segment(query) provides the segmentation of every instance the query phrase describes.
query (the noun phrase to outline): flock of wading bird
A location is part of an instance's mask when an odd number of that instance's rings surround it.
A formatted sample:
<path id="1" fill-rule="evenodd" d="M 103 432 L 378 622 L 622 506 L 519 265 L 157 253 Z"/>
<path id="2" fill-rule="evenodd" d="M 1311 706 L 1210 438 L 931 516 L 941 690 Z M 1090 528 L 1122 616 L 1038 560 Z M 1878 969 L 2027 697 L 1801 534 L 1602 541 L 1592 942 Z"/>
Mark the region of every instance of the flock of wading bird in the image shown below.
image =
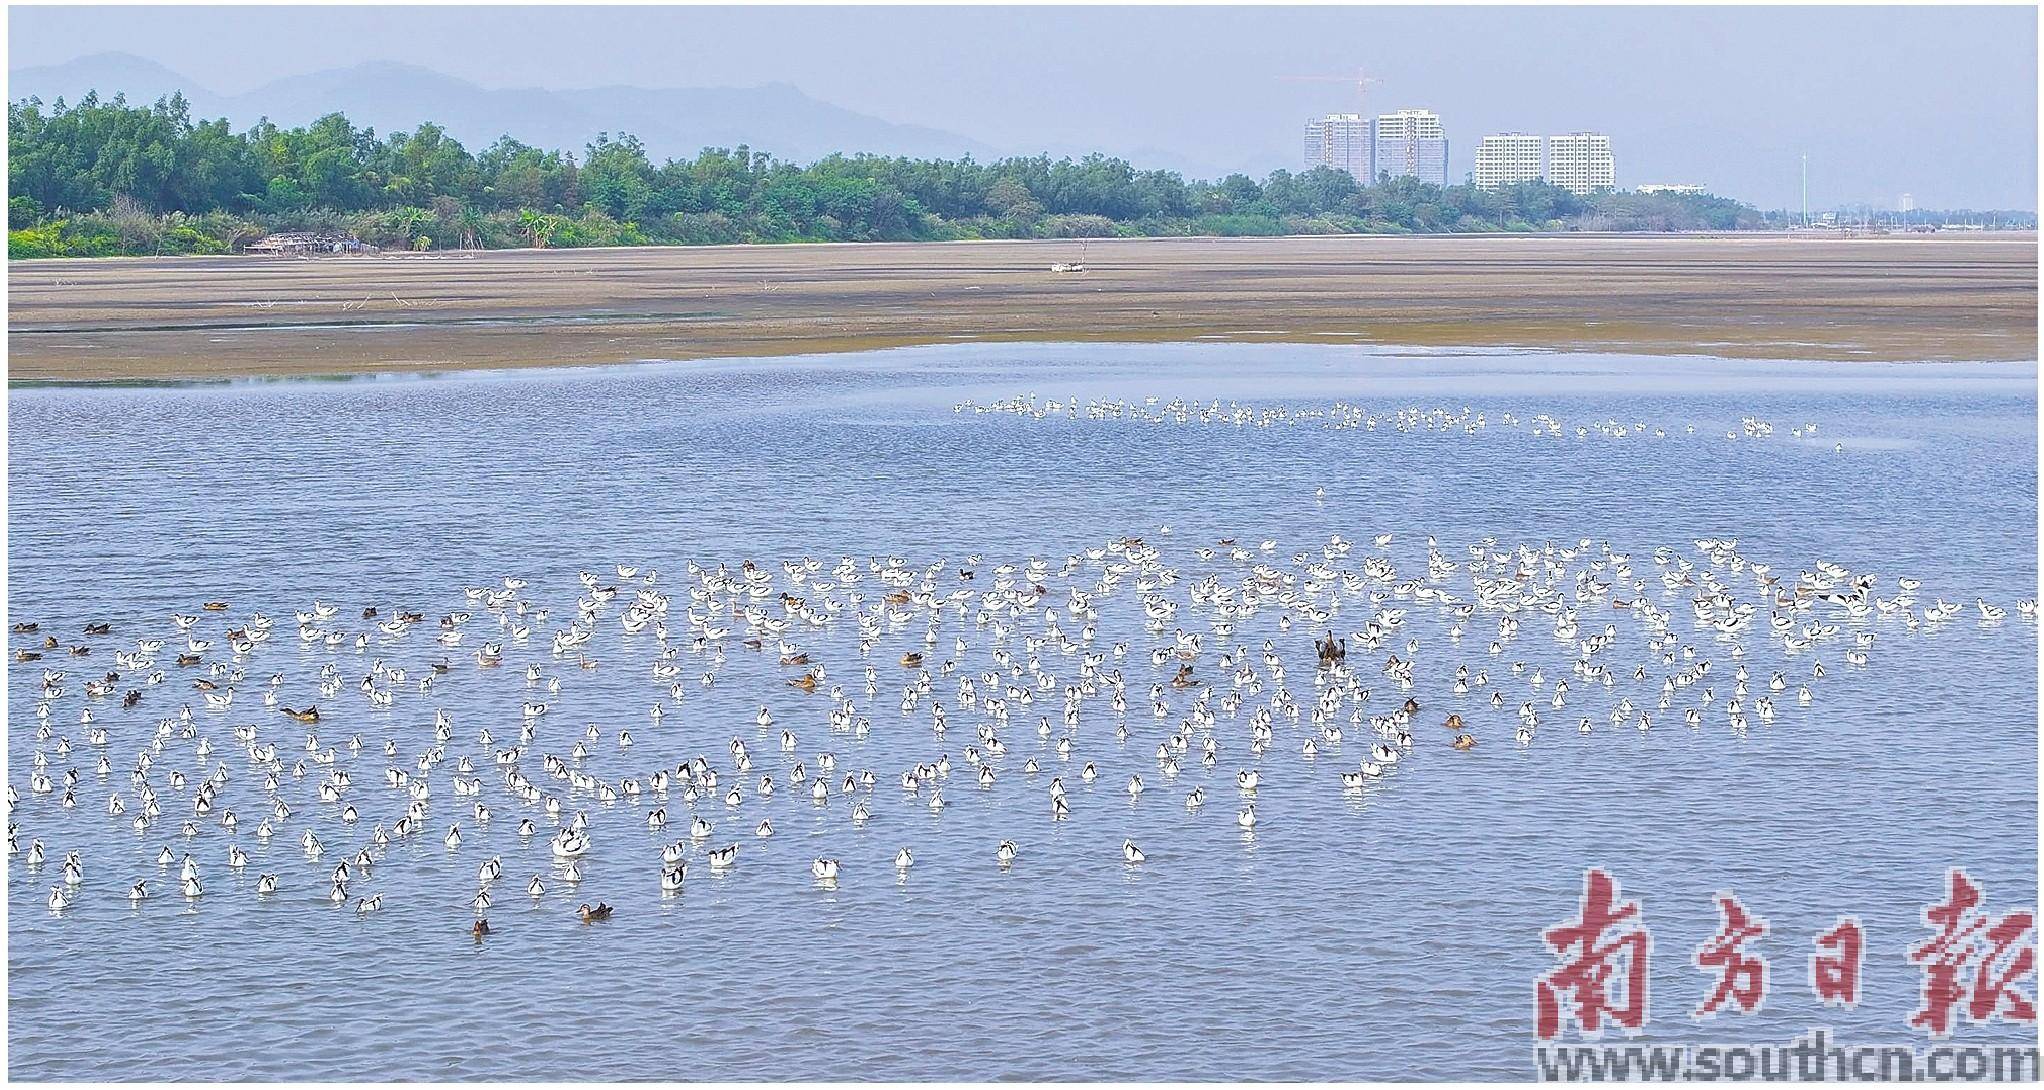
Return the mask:
<path id="1" fill-rule="evenodd" d="M 1275 541 L 1179 543 L 1166 527 L 1147 540 L 1126 536 L 1057 560 L 907 564 L 901 558 L 698 566 L 673 582 L 650 568 L 581 574 L 576 596 L 547 604 L 518 577 L 467 589 L 458 609 L 440 613 L 316 601 L 287 622 L 219 600 L 136 627 L 99 620 L 62 635 L 32 621 L 12 626 L 18 736 L 8 793 L 10 865 L 59 869 L 47 906 L 61 915 L 84 898 L 294 898 L 368 915 L 382 908 L 379 872 L 420 856 L 395 850 L 437 840 L 458 861 L 465 838 L 510 823 L 529 875 L 508 875 L 503 853 L 476 860 L 472 933 L 486 936 L 493 902 L 570 903 L 585 923 L 615 911 L 576 895 L 593 842 L 608 837 L 637 859 L 629 885 L 675 894 L 700 867 L 729 875 L 790 810 L 886 837 L 890 818 L 1009 791 L 1011 834 L 982 845 L 987 866 L 1025 862 L 1035 821 L 1067 821 L 1103 794 L 1215 816 L 1254 837 L 1263 778 L 1278 770 L 1355 795 L 1480 746 L 1533 746 L 1541 730 L 1757 729 L 1809 707 L 1827 685 L 1875 662 L 1882 644 L 1964 621 L 2001 626 L 2010 609 L 1920 597 L 1920 585 L 1822 562 L 1792 573 L 1747 558 L 1732 539 L 1708 539 L 1635 557 L 1594 541 L 1508 545 L 1489 538 L 1453 551 L 1427 538 L 1423 561 L 1401 570 L 1388 533 L 1359 548 L 1340 535 L 1285 557 Z M 593 670 L 644 696 L 625 723 L 576 718 L 560 682 Z M 729 696 L 757 715 L 709 715 L 693 710 L 720 675 L 761 688 Z M 107 859 L 52 844 L 99 819 Z M 836 857 L 807 861 L 817 884 L 854 879 Z M 1144 849 L 1126 838 L 1099 847 L 1140 868 Z M 918 857 L 901 842 L 893 867 L 904 880 Z M 879 768 L 866 758 L 884 751 L 919 755 Z M 2034 600 L 2011 608 L 2034 621 Z"/>
<path id="2" fill-rule="evenodd" d="M 1551 440 L 1669 439 L 1672 435 L 1697 436 L 1695 424 L 1676 426 L 1611 418 L 1573 423 L 1543 412 L 1525 418 L 1507 411 L 1496 416 L 1465 406 L 1460 408 L 1408 406 L 1385 410 L 1338 400 L 1323 408 L 1296 408 L 1286 405 L 1259 406 L 1238 400 L 1222 401 L 1149 396 L 1141 399 L 1039 400 L 1032 393 L 981 404 L 968 399 L 954 404 L 953 413 L 1008 415 L 1031 421 L 1067 420 L 1147 425 L 1253 428 L 1316 427 L 1327 430 L 1397 433 L 1455 433 L 1474 437 L 1494 428 Z M 1721 437 L 1733 441 L 1785 438 L 1801 442 L 1818 442 L 1818 425 L 1814 422 L 1783 426 L 1748 415 Z"/>

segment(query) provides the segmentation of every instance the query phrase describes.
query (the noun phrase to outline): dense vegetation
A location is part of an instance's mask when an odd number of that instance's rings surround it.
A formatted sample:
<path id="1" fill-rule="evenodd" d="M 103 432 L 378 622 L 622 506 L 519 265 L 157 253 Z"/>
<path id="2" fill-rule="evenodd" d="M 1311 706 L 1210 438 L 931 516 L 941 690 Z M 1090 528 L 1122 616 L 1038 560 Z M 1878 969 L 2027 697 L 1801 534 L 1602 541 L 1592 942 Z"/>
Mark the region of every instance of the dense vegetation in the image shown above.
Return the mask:
<path id="1" fill-rule="evenodd" d="M 1615 193 L 1582 197 L 1539 183 L 1492 191 L 1390 178 L 1368 187 L 1331 168 L 1197 182 L 1095 154 L 1084 159 L 1014 158 L 991 163 L 838 155 L 802 167 L 741 146 L 655 164 L 634 137 L 600 135 L 580 157 L 504 139 L 473 153 L 432 123 L 381 138 L 336 113 L 291 130 L 264 123 L 237 134 L 224 120 L 194 121 L 180 96 L 142 107 L 88 96 L 74 105 L 27 100 L 8 106 L 10 257 L 229 253 L 274 230 L 322 230 L 344 233 L 379 247 L 413 249 L 1213 234 L 1511 231 L 1565 228 L 1609 230 L 1737 229 L 1762 226 L 1759 212 L 1722 198 Z"/>

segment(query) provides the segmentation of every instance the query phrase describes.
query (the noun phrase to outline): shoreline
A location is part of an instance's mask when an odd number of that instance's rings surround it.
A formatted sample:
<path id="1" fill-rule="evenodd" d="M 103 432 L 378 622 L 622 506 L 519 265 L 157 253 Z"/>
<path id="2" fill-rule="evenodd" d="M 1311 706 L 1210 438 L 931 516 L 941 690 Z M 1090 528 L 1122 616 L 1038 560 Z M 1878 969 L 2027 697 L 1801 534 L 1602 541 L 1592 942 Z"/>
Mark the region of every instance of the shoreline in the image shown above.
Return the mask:
<path id="1" fill-rule="evenodd" d="M 1294 236 L 1282 238 L 1107 239 L 558 250 L 451 251 L 367 256 L 78 259 L 10 262 L 10 382 L 139 381 L 446 371 L 809 354 L 962 342 L 1283 342 L 1627 352 L 1644 355 L 1891 362 L 2036 361 L 2036 236 L 1819 238 L 1721 236 Z M 1052 273 L 1052 262 L 1085 260 L 1085 273 Z"/>
<path id="2" fill-rule="evenodd" d="M 539 363 L 377 371 L 330 371 L 310 370 L 257 374 L 224 374 L 199 377 L 9 378 L 7 388 L 22 391 L 182 389 L 205 389 L 303 384 L 393 383 L 502 378 L 590 371 L 655 370 L 693 365 L 799 363 L 862 357 L 867 354 L 942 347 L 925 343 L 845 350 L 821 350 L 769 355 L 634 360 L 617 362 Z M 1733 357 L 1692 350 L 1654 357 L 1676 363 L 1749 365 L 1754 367 L 1816 365 L 1811 374 L 1824 378 L 1827 368 L 1961 369 L 1978 378 L 1984 371 L 2015 376 L 2027 368 L 2035 378 L 2036 360 L 1932 360 L 1820 359 L 1780 356 Z M 1377 350 L 1364 357 L 1414 363 L 1480 357 L 1490 366 L 1513 359 L 1553 359 L 1582 361 L 1583 356 L 1624 356 L 1614 353 L 1507 346 L 1351 345 Z M 1011 344 L 1020 349 L 1052 349 L 1086 342 L 1109 349 L 1149 347 L 1178 350 L 1258 344 L 1274 344 L 1306 349 L 1335 347 L 1344 342 L 1298 339 L 1223 339 L 1209 336 L 1197 340 L 953 341 L 945 344 Z"/>

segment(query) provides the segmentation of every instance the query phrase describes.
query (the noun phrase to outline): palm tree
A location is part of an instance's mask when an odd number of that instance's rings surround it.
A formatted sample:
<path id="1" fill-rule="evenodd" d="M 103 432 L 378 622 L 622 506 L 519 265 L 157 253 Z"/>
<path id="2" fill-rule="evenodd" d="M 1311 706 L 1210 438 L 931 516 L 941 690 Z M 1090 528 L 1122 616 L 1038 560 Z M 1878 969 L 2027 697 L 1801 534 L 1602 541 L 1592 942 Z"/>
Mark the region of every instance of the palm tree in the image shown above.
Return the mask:
<path id="1" fill-rule="evenodd" d="M 519 215 L 519 228 L 533 248 L 546 248 L 552 236 L 561 227 L 559 218 L 550 214 L 542 214 L 530 209 L 523 209 Z"/>
<path id="2" fill-rule="evenodd" d="M 462 247 L 466 249 L 480 249 L 480 237 L 484 219 L 481 212 L 472 204 L 463 204 L 457 216 L 457 225 L 461 234 Z"/>
<path id="3" fill-rule="evenodd" d="M 426 209 L 408 205 L 393 212 L 394 225 L 407 248 L 416 248 L 416 240 L 420 237 L 419 228 L 432 217 Z"/>

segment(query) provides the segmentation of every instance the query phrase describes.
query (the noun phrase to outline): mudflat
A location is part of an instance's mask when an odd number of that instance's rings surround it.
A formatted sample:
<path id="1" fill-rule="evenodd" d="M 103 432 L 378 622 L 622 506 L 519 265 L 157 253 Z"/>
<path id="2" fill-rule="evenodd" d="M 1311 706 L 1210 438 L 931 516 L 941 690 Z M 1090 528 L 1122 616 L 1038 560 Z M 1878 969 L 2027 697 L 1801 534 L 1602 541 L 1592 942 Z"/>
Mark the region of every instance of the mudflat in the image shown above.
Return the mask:
<path id="1" fill-rule="evenodd" d="M 1502 236 L 1222 238 L 491 251 L 304 258 L 250 257 L 17 261 L 9 263 L 10 380 L 137 380 L 538 366 L 802 353 L 975 340 L 1241 340 L 1487 346 L 1825 360 L 2036 360 L 2038 247 L 2035 234 L 1977 236 Z M 1053 263 L 1084 261 L 1084 272 L 1052 272 Z"/>

